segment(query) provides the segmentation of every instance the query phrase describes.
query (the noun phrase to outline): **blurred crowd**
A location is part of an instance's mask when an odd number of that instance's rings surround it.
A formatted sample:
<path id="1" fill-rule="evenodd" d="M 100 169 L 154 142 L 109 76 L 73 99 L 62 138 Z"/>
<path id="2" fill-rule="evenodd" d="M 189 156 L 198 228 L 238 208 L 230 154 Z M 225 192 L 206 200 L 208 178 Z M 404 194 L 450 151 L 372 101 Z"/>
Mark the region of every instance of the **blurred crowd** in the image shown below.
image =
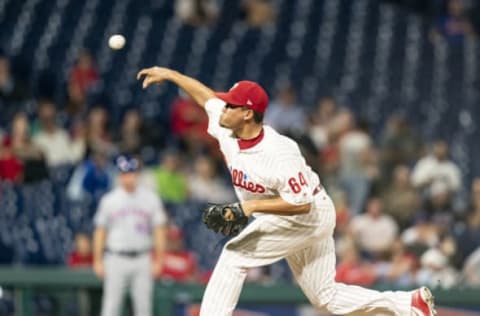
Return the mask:
<path id="1" fill-rule="evenodd" d="M 476 1 L 470 0 L 382 0 L 396 4 L 408 10 L 412 10 L 428 17 L 431 21 L 431 39 L 441 36 L 453 41 L 458 41 L 467 36 L 476 35 L 480 30 L 480 7 Z M 218 2 L 211 0 L 175 0 L 175 13 L 178 18 L 185 23 L 194 26 L 208 25 L 214 23 L 218 17 L 219 11 Z M 259 28 L 270 25 L 275 21 L 277 14 L 275 8 L 269 0 L 242 0 L 240 3 L 240 13 L 239 18 L 243 19 L 250 27 Z"/>
<path id="2" fill-rule="evenodd" d="M 322 182 L 335 201 L 337 212 L 338 281 L 368 285 L 378 282 L 406 286 L 417 284 L 451 287 L 462 281 L 480 285 L 480 179 L 476 177 L 471 184 L 463 183 L 460 169 L 449 157 L 448 143 L 440 139 L 428 144 L 423 143 L 414 126 L 410 126 L 407 119 L 399 115 L 391 115 L 380 135 L 373 135 L 366 120 L 359 118 L 345 105 L 337 104 L 332 97 L 322 97 L 315 106 L 299 104 L 294 88 L 287 85 L 277 90 L 264 121 L 298 141 L 310 165 L 320 174 Z M 129 153 L 143 158 L 154 150 L 158 159 L 145 165 L 142 174 L 142 183 L 155 189 L 167 206 L 185 203 L 191 199 L 208 202 L 227 202 L 235 199 L 230 183 L 215 141 L 206 134 L 207 116 L 188 96 L 181 94 L 169 105 L 170 117 L 169 147 L 159 146 L 143 127 L 142 113 L 133 107 L 125 112 L 120 126 L 110 126 L 108 109 L 99 105 L 88 107 L 80 102 L 73 106 L 71 100 L 62 105 L 47 99 L 32 98 L 27 89 L 15 82 L 8 66 L 8 59 L 1 57 L 0 78 L 2 104 L 9 104 L 10 117 L 5 117 L 0 144 L 0 176 L 3 181 L 10 181 L 20 185 L 48 179 L 50 167 L 72 163 L 75 167 L 66 190 L 69 200 L 97 199 L 115 185 L 115 169 L 111 162 L 118 153 Z M 199 278 L 194 254 L 183 248 L 181 227 L 172 226 L 169 232 L 169 252 L 163 277 L 181 281 Z M 93 61 L 83 53 L 71 74 L 68 87 L 81 100 L 98 78 Z M 76 249 L 66 261 L 72 266 L 91 264 L 89 236 L 81 233 L 76 238 Z M 269 271 L 251 271 L 251 280 L 269 280 Z M 28 114 L 28 102 L 33 102 L 35 111 Z M 471 186 L 469 195 L 462 194 L 466 186 Z"/>
<path id="3" fill-rule="evenodd" d="M 337 281 L 365 285 L 378 283 L 409 287 L 420 284 L 447 288 L 461 284 L 480 285 L 480 177 L 466 184 L 457 164 L 449 158 L 449 144 L 443 139 L 425 141 L 421 139 L 418 126 L 411 126 L 407 118 L 393 113 L 384 124 L 381 133 L 372 133 L 368 118 L 359 117 L 347 104 L 340 104 L 331 96 L 321 97 L 316 104 L 301 104 L 293 87 L 287 84 L 271 92 L 272 101 L 265 117 L 265 123 L 297 140 L 310 165 L 319 173 L 322 183 L 334 200 L 337 212 L 336 238 L 338 260 Z M 236 200 L 229 177 L 216 143 L 206 132 L 207 118 L 202 109 L 180 91 L 172 103 L 158 105 L 169 108 L 168 132 L 160 135 L 154 125 L 144 121 L 143 113 L 134 106 L 127 108 L 118 121 L 112 121 L 108 104 L 88 104 L 87 95 L 100 79 L 93 57 L 85 50 L 69 73 L 65 99 L 60 101 L 34 94 L 28 85 L 18 80 L 7 57 L 0 55 L 0 179 L 20 186 L 50 179 L 50 169 L 63 165 L 73 165 L 74 169 L 66 189 L 67 199 L 96 201 L 115 185 L 116 172 L 111 161 L 120 153 L 135 155 L 143 161 L 142 183 L 156 190 L 167 207 L 186 204 L 190 200 L 221 203 Z M 209 274 L 199 271 L 196 255 L 183 244 L 185 232 L 172 221 L 168 234 L 169 241 L 164 270 L 159 278 L 175 281 L 205 281 Z M 432 34 L 450 36 L 472 32 L 471 22 L 463 19 L 465 9 L 459 0 L 448 1 L 448 15 L 440 19 Z M 192 26 L 209 22 L 218 14 L 213 1 L 199 1 L 192 7 L 190 1 L 177 1 L 177 15 Z M 70 267 L 88 267 L 92 260 L 89 233 L 77 232 L 74 248 L 66 261 Z M 269 23 L 276 18 L 267 1 L 245 1 L 243 15 L 252 26 Z M 259 282 L 278 282 L 272 270 L 257 269 L 249 272 L 249 280 Z"/>
<path id="4" fill-rule="evenodd" d="M 478 1 L 468 0 L 386 0 L 392 2 L 406 8 L 417 12 L 430 18 L 432 22 L 432 29 L 431 36 L 433 40 L 437 37 L 442 36 L 452 41 L 458 41 L 467 36 L 477 35 L 480 30 L 480 19 L 479 13 L 480 7 Z"/>

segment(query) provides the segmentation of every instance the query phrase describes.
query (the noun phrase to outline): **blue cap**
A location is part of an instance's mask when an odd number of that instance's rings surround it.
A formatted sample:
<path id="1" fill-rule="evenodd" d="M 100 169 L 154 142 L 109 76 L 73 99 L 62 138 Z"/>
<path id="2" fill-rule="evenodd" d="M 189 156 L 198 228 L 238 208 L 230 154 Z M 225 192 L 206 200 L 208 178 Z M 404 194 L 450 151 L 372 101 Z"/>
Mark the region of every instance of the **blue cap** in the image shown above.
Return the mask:
<path id="1" fill-rule="evenodd" d="M 135 158 L 126 155 L 122 155 L 116 158 L 116 165 L 120 172 L 124 173 L 131 172 L 135 172 L 139 170 L 140 166 L 139 161 Z"/>

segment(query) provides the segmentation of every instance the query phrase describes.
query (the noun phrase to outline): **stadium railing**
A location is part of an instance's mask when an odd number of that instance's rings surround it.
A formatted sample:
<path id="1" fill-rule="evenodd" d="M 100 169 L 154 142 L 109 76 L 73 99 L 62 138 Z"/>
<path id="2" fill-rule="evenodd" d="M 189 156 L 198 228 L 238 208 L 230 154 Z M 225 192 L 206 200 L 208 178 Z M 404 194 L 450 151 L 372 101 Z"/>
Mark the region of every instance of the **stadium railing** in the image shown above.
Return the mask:
<path id="1" fill-rule="evenodd" d="M 53 293 L 60 302 L 57 311 L 59 315 L 68 315 L 66 300 L 73 297 L 71 293 L 81 289 L 93 292 L 97 300 L 100 300 L 102 283 L 89 269 L 81 270 L 74 270 L 63 267 L 20 267 L 2 266 L 0 270 L 0 286 L 6 289 L 10 289 L 14 292 L 15 304 L 15 315 L 22 316 L 28 316 L 33 315 L 34 296 L 39 293 Z M 290 284 L 260 285 L 254 284 L 247 284 L 242 292 L 239 304 L 284 304 L 295 305 L 308 304 L 307 300 L 301 291 L 297 286 Z M 183 284 L 163 282 L 156 282 L 154 306 L 155 315 L 174 315 L 175 305 L 180 304 L 194 304 L 200 302 L 205 287 L 197 284 Z M 438 305 L 466 308 L 479 308 L 480 289 L 464 288 L 447 289 L 437 289 L 433 291 Z M 384 286 L 376 287 L 381 290 L 391 289 Z"/>

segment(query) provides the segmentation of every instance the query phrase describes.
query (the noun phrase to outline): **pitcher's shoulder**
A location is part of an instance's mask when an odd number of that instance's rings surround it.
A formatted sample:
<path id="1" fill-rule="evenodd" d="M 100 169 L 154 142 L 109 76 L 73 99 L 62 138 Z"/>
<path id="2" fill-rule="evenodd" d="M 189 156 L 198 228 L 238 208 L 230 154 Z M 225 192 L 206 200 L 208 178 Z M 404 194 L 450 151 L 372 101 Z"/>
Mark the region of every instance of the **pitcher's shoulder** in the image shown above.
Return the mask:
<path id="1" fill-rule="evenodd" d="M 265 139 L 266 147 L 272 152 L 276 154 L 299 154 L 300 150 L 298 144 L 292 139 L 286 136 L 279 133 L 275 130 L 269 126 L 265 126 Z"/>

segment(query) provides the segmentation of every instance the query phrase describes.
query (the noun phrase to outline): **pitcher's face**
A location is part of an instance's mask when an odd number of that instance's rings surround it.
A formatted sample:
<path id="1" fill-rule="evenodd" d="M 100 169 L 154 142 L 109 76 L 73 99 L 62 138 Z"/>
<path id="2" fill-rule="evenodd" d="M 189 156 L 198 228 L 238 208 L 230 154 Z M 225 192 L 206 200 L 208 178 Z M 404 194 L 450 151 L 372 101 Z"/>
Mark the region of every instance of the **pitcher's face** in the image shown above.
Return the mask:
<path id="1" fill-rule="evenodd" d="M 219 123 L 222 127 L 230 129 L 236 129 L 242 126 L 246 121 L 249 109 L 243 106 L 232 105 L 230 104 L 226 104 L 223 109 L 220 119 Z"/>

